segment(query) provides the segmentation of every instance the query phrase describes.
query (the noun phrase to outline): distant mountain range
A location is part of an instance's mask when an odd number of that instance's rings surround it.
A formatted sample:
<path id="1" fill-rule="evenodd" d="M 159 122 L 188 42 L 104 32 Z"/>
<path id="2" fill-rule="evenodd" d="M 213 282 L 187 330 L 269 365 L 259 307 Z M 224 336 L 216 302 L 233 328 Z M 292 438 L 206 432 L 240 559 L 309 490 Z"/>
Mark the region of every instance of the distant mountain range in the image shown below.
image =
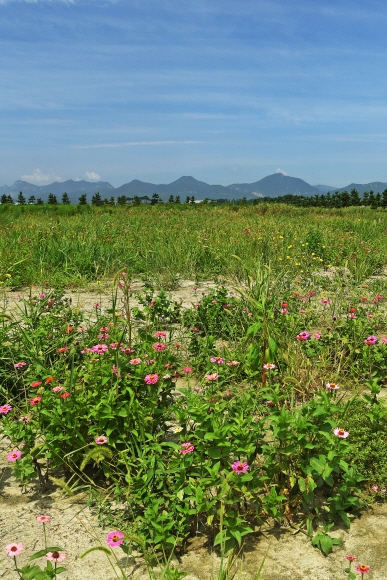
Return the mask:
<path id="1" fill-rule="evenodd" d="M 354 188 L 361 194 L 366 191 L 383 192 L 387 187 L 387 182 L 374 182 L 366 184 L 357 184 L 353 183 L 343 188 L 337 188 L 325 185 L 319 185 L 313 186 L 301 179 L 285 175 L 281 173 L 276 173 L 253 183 L 232 184 L 228 186 L 216 185 L 211 185 L 188 176 L 183 176 L 169 184 L 155 184 L 134 180 L 115 189 L 110 183 L 101 181 L 95 182 L 68 180 L 64 182 L 55 182 L 49 185 L 37 186 L 24 181 L 17 181 L 11 186 L 0 186 L 0 195 L 6 194 L 16 198 L 21 190 L 26 198 L 32 195 L 47 201 L 49 193 L 56 195 L 59 201 L 65 191 L 73 203 L 78 203 L 79 196 L 86 193 L 90 202 L 93 194 L 99 192 L 102 197 L 123 196 L 132 197 L 136 195 L 142 197 L 146 196 L 151 197 L 155 192 L 166 202 L 170 195 L 179 196 L 183 202 L 187 196 L 200 200 L 207 198 L 216 199 L 238 200 L 244 197 L 251 199 L 258 197 L 274 197 L 288 195 L 294 195 L 311 196 L 323 193 L 347 190 L 349 192 Z"/>

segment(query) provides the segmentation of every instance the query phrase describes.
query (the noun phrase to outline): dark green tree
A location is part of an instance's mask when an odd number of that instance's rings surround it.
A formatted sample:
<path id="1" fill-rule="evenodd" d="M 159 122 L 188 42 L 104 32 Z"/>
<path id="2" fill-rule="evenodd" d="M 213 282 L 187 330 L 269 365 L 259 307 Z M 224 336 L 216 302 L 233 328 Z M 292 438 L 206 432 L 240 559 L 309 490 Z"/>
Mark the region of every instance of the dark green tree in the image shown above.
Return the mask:
<path id="1" fill-rule="evenodd" d="M 103 201 L 99 191 L 92 196 L 91 204 L 97 206 L 102 206 L 104 202 Z"/>
<path id="2" fill-rule="evenodd" d="M 67 193 L 65 191 L 64 194 L 62 196 L 62 204 L 67 205 L 71 204 L 71 201 Z"/>
<path id="3" fill-rule="evenodd" d="M 117 197 L 117 205 L 122 206 L 126 204 L 127 200 L 126 196 L 124 195 Z"/>
<path id="4" fill-rule="evenodd" d="M 137 206 L 141 205 L 141 201 L 139 196 L 134 196 L 133 201 L 133 205 Z"/>
<path id="5" fill-rule="evenodd" d="M 79 205 L 86 205 L 88 204 L 87 200 L 87 196 L 86 194 L 82 194 L 79 198 Z"/>
<path id="6" fill-rule="evenodd" d="M 155 192 L 152 196 L 151 201 L 151 205 L 155 205 L 159 203 L 160 201 L 160 196 L 156 193 Z"/>
<path id="7" fill-rule="evenodd" d="M 176 196 L 175 201 L 176 204 L 180 204 L 181 203 L 180 196 Z"/>
<path id="8" fill-rule="evenodd" d="M 382 194 L 382 200 L 381 204 L 383 208 L 387 208 L 387 189 L 385 189 Z"/>
<path id="9" fill-rule="evenodd" d="M 4 193 L 1 197 L 1 204 L 7 204 L 8 202 L 8 196 L 5 194 Z"/>
<path id="10" fill-rule="evenodd" d="M 170 195 L 168 199 L 168 203 L 172 203 L 173 205 L 174 201 L 174 196 L 172 195 Z"/>
<path id="11" fill-rule="evenodd" d="M 42 198 L 37 198 L 36 204 L 39 205 L 44 205 L 44 202 Z"/>
<path id="12" fill-rule="evenodd" d="M 46 202 L 50 205 L 57 205 L 58 203 L 57 198 L 54 194 L 50 193 L 48 196 L 48 201 Z"/>
<path id="13" fill-rule="evenodd" d="M 193 196 L 191 196 L 190 201 L 191 204 L 194 204 L 195 202 L 195 197 Z"/>
<path id="14" fill-rule="evenodd" d="M 26 203 L 26 199 L 21 191 L 20 191 L 18 195 L 17 202 L 20 205 L 25 205 Z"/>
<path id="15" fill-rule="evenodd" d="M 28 200 L 28 204 L 32 205 L 36 203 L 36 199 L 34 195 L 31 195 Z"/>

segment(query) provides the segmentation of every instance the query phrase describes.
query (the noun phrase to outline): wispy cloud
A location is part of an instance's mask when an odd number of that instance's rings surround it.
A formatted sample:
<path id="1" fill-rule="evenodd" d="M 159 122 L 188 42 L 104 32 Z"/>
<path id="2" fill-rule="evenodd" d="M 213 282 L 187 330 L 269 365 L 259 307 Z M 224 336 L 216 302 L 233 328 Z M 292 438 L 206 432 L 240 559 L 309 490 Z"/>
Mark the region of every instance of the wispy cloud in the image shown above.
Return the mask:
<path id="1" fill-rule="evenodd" d="M 82 149 L 86 149 L 109 148 L 115 148 L 137 146 L 153 146 L 172 145 L 176 144 L 183 145 L 197 144 L 204 143 L 201 141 L 194 141 L 186 140 L 182 141 L 172 140 L 164 140 L 162 141 L 136 141 L 116 143 L 102 143 L 83 145 L 72 145 L 71 148 Z"/>
<path id="2" fill-rule="evenodd" d="M 279 167 L 276 171 L 276 173 L 280 173 L 284 175 L 285 176 L 289 175 L 285 172 L 285 171 L 280 168 Z"/>
<path id="3" fill-rule="evenodd" d="M 21 178 L 22 180 L 27 181 L 36 185 L 46 185 L 53 182 L 60 182 L 64 180 L 53 172 L 45 174 L 39 169 L 35 169 L 33 173 L 31 174 L 22 175 Z"/>
<path id="4" fill-rule="evenodd" d="M 85 173 L 85 178 L 89 181 L 100 181 L 101 178 L 99 174 L 95 172 L 91 172 L 87 171 Z"/>

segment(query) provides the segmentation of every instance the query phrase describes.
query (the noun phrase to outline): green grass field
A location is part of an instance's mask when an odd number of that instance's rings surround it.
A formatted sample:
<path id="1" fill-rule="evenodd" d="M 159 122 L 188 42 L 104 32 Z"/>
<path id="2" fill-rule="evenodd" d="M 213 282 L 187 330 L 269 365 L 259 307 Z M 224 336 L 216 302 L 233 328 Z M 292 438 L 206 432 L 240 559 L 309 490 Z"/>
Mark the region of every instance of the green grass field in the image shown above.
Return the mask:
<path id="1" fill-rule="evenodd" d="M 366 208 L 348 208 L 344 209 L 298 208 L 282 205 L 264 205 L 244 207 L 164 206 L 123 207 L 59 206 L 55 207 L 17 206 L 0 206 L 0 281 L 9 286 L 38 285 L 48 279 L 53 286 L 84 287 L 93 282 L 111 278 L 124 266 L 133 277 L 146 276 L 167 289 L 177 285 L 179 279 L 204 280 L 241 276 L 244 270 L 255 270 L 257 263 L 270 264 L 274 273 L 283 272 L 293 277 L 301 277 L 328 266 L 347 267 L 353 279 L 359 282 L 378 272 L 385 265 L 387 250 L 387 213 Z"/>

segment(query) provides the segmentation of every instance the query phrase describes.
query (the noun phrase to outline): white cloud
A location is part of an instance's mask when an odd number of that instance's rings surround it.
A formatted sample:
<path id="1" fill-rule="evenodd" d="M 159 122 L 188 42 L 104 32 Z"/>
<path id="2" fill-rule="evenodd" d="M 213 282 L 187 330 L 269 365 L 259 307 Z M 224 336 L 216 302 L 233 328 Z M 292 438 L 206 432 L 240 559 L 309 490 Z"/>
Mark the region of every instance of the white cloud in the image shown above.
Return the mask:
<path id="1" fill-rule="evenodd" d="M 23 180 L 34 184 L 35 185 L 45 185 L 49 184 L 53 182 L 60 182 L 64 180 L 53 172 L 47 173 L 49 174 L 45 174 L 39 169 L 35 169 L 33 173 L 29 175 L 22 175 L 21 178 Z"/>
<path id="2" fill-rule="evenodd" d="M 85 173 L 85 178 L 90 181 L 100 181 L 101 178 L 99 174 L 95 172 L 91 172 L 87 171 Z"/>
<path id="3" fill-rule="evenodd" d="M 284 175 L 285 176 L 289 175 L 285 172 L 285 171 L 280 168 L 279 167 L 276 171 L 276 173 L 280 173 Z"/>

